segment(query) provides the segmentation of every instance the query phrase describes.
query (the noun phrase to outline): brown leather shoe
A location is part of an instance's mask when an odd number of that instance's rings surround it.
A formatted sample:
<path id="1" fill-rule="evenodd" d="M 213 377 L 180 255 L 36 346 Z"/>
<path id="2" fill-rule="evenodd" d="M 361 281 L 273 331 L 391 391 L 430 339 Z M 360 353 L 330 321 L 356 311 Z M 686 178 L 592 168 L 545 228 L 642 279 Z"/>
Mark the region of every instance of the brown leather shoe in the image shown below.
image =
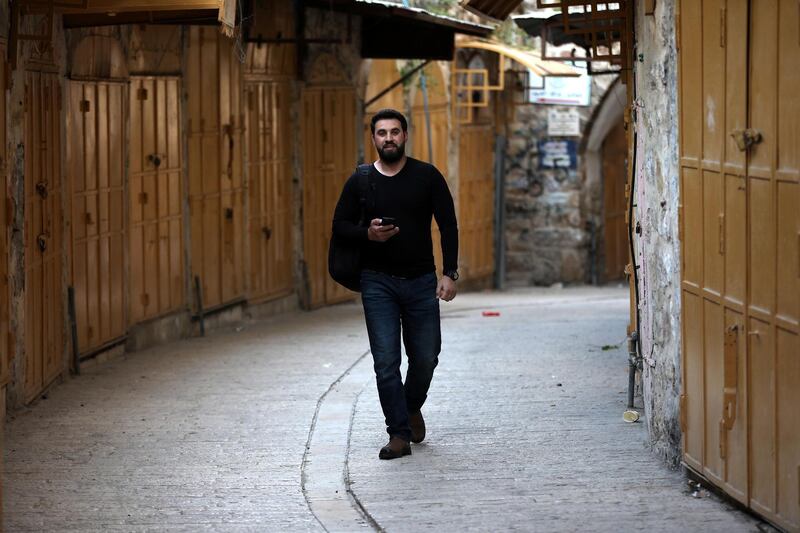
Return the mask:
<path id="1" fill-rule="evenodd" d="M 394 436 L 390 438 L 389 443 L 380 450 L 379 455 L 379 459 L 392 459 L 399 458 L 406 455 L 412 454 L 409 442 L 399 437 Z"/>
<path id="2" fill-rule="evenodd" d="M 411 431 L 411 441 L 414 443 L 420 443 L 425 439 L 426 431 L 425 421 L 420 410 L 417 413 L 409 415 L 409 424 Z"/>

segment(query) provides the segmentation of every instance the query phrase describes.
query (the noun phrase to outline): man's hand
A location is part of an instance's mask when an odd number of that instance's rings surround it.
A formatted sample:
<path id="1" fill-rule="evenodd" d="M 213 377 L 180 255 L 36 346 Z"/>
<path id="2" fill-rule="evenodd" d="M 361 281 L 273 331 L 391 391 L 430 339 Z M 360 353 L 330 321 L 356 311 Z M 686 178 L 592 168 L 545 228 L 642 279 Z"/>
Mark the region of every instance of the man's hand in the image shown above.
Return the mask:
<path id="1" fill-rule="evenodd" d="M 447 276 L 442 276 L 438 283 L 437 287 L 436 296 L 441 299 L 448 302 L 454 299 L 457 293 L 456 282 Z"/>
<path id="2" fill-rule="evenodd" d="M 399 228 L 393 225 L 381 226 L 381 218 L 376 218 L 371 220 L 368 230 L 368 239 L 372 241 L 384 242 L 399 232 Z"/>

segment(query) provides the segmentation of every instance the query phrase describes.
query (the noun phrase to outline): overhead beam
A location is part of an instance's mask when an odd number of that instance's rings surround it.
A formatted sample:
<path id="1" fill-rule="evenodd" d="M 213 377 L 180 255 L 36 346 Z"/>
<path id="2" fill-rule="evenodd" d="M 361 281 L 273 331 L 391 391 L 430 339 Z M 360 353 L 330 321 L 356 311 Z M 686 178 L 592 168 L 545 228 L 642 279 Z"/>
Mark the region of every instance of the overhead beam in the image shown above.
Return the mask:
<path id="1" fill-rule="evenodd" d="M 507 18 L 511 13 L 521 5 L 523 0 L 461 0 L 461 7 L 480 16 L 488 18 L 493 21 L 501 22 Z"/>

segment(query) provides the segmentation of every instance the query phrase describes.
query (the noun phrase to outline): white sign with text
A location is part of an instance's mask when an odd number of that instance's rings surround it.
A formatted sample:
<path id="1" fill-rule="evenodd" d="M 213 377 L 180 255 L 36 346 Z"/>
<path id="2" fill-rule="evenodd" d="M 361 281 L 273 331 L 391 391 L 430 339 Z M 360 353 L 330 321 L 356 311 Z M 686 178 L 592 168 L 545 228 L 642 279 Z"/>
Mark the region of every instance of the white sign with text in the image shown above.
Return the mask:
<path id="1" fill-rule="evenodd" d="M 562 109 L 554 108 L 548 109 L 548 136 L 580 136 L 580 117 L 577 109 L 573 108 Z"/>

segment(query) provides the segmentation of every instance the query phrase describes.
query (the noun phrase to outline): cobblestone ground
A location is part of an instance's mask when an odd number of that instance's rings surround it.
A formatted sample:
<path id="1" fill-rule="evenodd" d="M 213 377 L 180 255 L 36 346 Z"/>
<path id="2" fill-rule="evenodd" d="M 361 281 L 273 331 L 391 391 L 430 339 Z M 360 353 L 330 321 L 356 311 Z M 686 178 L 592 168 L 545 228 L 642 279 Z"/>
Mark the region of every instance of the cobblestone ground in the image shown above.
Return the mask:
<path id="1" fill-rule="evenodd" d="M 376 452 L 386 439 L 368 358 L 353 366 L 368 346 L 359 306 L 343 305 L 308 313 L 294 313 L 245 327 L 135 353 L 100 366 L 54 389 L 47 399 L 16 415 L 7 425 L 3 476 L 5 531 L 299 531 L 348 530 L 348 514 L 332 509 L 329 516 L 342 518 L 335 526 L 321 524 L 310 510 L 301 483 L 333 491 L 347 466 L 353 493 L 369 514 L 366 520 L 352 521 L 354 531 L 377 526 L 388 531 L 616 531 L 641 530 L 752 531 L 757 523 L 705 494 L 699 499 L 688 496 L 682 475 L 668 470 L 644 449 L 644 425 L 621 422 L 627 371 L 622 347 L 603 351 L 602 346 L 619 344 L 624 335 L 627 306 L 625 290 L 573 289 L 467 294 L 444 306 L 444 351 L 425 412 L 430 436 L 409 458 L 379 462 Z M 340 453 L 340 464 L 327 466 L 339 434 L 345 443 L 350 430 L 349 452 Z M 338 413 L 355 401 L 351 427 L 350 416 L 325 416 L 326 397 Z M 331 479 L 308 479 L 323 457 Z M 483 309 L 499 310 L 500 317 L 481 317 Z M 313 420 L 318 438 L 308 439 Z M 349 505 L 349 499 L 338 498 L 336 505 Z"/>
<path id="2" fill-rule="evenodd" d="M 424 413 L 429 435 L 420 445 L 412 445 L 413 455 L 392 461 L 376 461 L 377 451 L 386 441 L 374 379 L 358 399 L 352 430 L 349 468 L 352 490 L 375 521 L 388 531 L 435 531 L 718 531 L 722 532 L 755 531 L 756 522 L 703 492 L 700 499 L 691 496 L 682 474 L 667 469 L 644 448 L 645 425 L 625 423 L 621 418 L 626 405 L 627 362 L 623 340 L 626 330 L 628 302 L 623 290 L 518 291 L 512 295 L 472 294 L 458 296 L 443 323 L 443 351 Z M 482 317 L 482 310 L 500 311 L 499 317 Z"/>
<path id="3" fill-rule="evenodd" d="M 242 329 L 176 343 L 133 354 L 99 367 L 53 390 L 48 399 L 16 417 L 6 428 L 4 487 L 5 531 L 203 531 L 323 531 L 308 508 L 301 489 L 300 469 L 313 415 L 320 396 L 367 348 L 362 315 L 357 305 L 344 305 L 309 313 L 294 313 Z"/>

